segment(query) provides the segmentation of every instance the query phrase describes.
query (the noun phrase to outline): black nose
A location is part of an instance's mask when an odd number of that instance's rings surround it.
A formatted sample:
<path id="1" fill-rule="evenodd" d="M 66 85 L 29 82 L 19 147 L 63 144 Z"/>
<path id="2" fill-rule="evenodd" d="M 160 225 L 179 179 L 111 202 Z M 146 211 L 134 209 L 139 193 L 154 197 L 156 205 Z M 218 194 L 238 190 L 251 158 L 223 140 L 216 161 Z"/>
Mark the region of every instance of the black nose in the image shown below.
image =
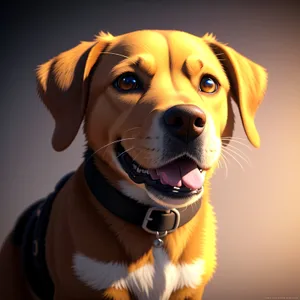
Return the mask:
<path id="1" fill-rule="evenodd" d="M 169 133 L 173 136 L 181 140 L 186 143 L 190 142 L 196 138 L 203 132 L 206 121 L 206 116 L 204 112 L 198 107 L 194 105 L 177 105 L 170 108 L 164 113 L 163 118 L 164 124 Z"/>

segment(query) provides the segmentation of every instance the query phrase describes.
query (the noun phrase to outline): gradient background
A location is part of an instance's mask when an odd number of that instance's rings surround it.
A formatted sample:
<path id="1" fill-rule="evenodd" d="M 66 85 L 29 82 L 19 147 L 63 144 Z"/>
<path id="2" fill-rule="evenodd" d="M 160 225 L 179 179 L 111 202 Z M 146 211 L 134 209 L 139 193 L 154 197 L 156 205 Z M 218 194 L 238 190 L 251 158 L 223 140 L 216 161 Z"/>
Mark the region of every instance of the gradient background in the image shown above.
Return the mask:
<path id="1" fill-rule="evenodd" d="M 50 143 L 54 122 L 36 95 L 34 71 L 36 66 L 61 52 L 74 46 L 81 40 L 90 40 L 102 29 L 116 35 L 138 29 L 177 29 L 200 35 L 209 32 L 215 33 L 220 41 L 227 43 L 246 56 L 267 68 L 269 75 L 269 85 L 267 95 L 257 115 L 256 122 L 262 141 L 261 149 L 250 151 L 245 147 L 234 143 L 248 155 L 251 161 L 251 167 L 240 159 L 246 172 L 230 157 L 229 174 L 226 178 L 224 169 L 218 170 L 213 180 L 212 201 L 218 218 L 218 268 L 213 280 L 207 287 L 204 300 L 229 299 L 233 300 L 284 299 L 300 299 L 300 195 L 299 186 L 300 144 L 299 134 L 300 128 L 300 22 L 297 1 L 269 1 L 273 5 L 261 2 L 199 1 L 120 1 L 115 0 L 110 3 L 105 1 L 83 1 L 69 6 L 62 4 L 33 4 L 13 4 L 1 9 L 1 93 L 0 128 L 1 151 L 0 210 L 0 244 L 11 228 L 18 214 L 32 202 L 50 192 L 59 178 L 65 173 L 79 165 L 83 149 L 83 135 L 79 135 L 69 149 L 61 153 L 55 153 Z M 239 117 L 234 135 L 245 138 Z"/>

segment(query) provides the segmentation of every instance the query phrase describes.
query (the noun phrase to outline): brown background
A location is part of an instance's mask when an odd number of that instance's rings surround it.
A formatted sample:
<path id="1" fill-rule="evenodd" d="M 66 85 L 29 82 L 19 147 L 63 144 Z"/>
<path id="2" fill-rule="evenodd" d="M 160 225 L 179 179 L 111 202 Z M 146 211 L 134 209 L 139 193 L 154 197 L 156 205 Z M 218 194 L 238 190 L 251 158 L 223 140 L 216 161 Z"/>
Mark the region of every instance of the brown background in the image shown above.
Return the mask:
<path id="1" fill-rule="evenodd" d="M 69 1 L 70 5 L 41 2 L 41 3 L 12 4 L 1 10 L 1 83 L 0 138 L 1 142 L 0 219 L 0 244 L 11 227 L 18 214 L 29 204 L 51 191 L 57 180 L 66 172 L 75 168 L 81 161 L 84 140 L 81 133 L 70 148 L 62 153 L 55 153 L 51 148 L 50 141 L 54 121 L 36 97 L 34 71 L 36 66 L 62 51 L 74 46 L 81 40 L 91 40 L 98 31 L 107 30 L 116 35 L 125 32 L 143 28 L 158 29 L 177 29 L 201 35 L 207 32 L 214 32 L 221 41 L 226 42 L 243 54 L 266 67 L 269 73 L 269 89 L 256 119 L 262 142 L 261 150 L 251 150 L 237 144 L 251 160 L 251 167 L 239 158 L 245 170 L 244 172 L 230 156 L 229 173 L 226 179 L 224 169 L 219 170 L 213 180 L 212 200 L 218 217 L 218 267 L 216 275 L 207 288 L 204 300 L 230 299 L 234 300 L 285 299 L 300 299 L 300 194 L 299 190 L 300 144 L 299 134 L 300 128 L 300 25 L 297 1 L 262 1 L 258 2 L 200 1 L 116 1 L 84 1 L 77 3 Z M 238 117 L 235 136 L 245 138 Z"/>

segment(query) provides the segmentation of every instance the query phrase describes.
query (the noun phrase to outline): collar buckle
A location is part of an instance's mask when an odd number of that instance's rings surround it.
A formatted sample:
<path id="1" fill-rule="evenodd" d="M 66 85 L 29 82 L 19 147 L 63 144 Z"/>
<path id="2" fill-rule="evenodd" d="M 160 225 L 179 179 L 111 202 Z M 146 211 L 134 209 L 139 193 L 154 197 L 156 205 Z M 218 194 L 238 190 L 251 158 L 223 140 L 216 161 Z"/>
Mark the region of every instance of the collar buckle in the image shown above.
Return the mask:
<path id="1" fill-rule="evenodd" d="M 173 213 L 175 216 L 175 221 L 173 227 L 169 230 L 165 230 L 164 233 L 166 235 L 174 231 L 179 227 L 180 221 L 180 213 L 176 208 L 168 209 L 158 208 L 154 207 L 150 207 L 147 211 L 147 212 L 143 221 L 142 228 L 148 233 L 157 235 L 158 231 L 156 230 L 152 230 L 148 228 L 148 223 L 154 219 L 151 216 L 151 215 L 153 211 L 157 211 L 164 212 L 169 214 Z"/>

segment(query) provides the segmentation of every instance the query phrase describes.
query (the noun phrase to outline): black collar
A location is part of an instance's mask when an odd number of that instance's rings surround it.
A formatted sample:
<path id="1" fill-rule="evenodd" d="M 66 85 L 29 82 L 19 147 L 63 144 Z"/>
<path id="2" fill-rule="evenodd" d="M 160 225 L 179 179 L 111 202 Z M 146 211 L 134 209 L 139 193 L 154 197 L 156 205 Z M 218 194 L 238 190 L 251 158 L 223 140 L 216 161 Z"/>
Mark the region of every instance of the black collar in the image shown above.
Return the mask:
<path id="1" fill-rule="evenodd" d="M 85 154 L 85 160 L 84 173 L 87 184 L 90 190 L 97 200 L 102 205 L 113 214 L 128 222 L 141 227 L 146 231 L 152 234 L 164 233 L 167 234 L 182 226 L 191 220 L 199 210 L 201 205 L 201 199 L 195 203 L 184 208 L 172 209 L 166 209 L 144 205 L 126 196 L 113 187 L 98 170 L 94 164 L 93 155 L 94 152 L 90 149 L 88 149 Z"/>

